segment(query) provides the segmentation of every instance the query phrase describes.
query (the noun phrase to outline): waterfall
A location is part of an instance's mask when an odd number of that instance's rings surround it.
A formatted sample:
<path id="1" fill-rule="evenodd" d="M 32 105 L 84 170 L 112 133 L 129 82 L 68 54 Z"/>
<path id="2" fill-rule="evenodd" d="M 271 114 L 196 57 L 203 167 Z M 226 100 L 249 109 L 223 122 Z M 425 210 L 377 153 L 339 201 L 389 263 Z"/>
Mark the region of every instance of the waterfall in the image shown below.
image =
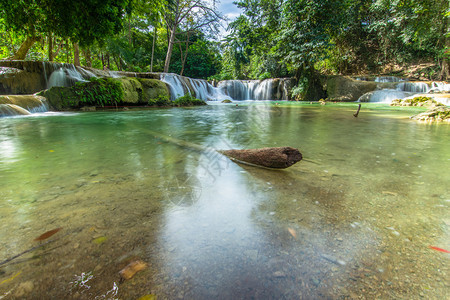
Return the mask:
<path id="1" fill-rule="evenodd" d="M 431 85 L 432 86 L 430 90 L 430 92 L 450 92 L 450 84 L 449 84 L 445 82 L 432 82 Z"/>
<path id="2" fill-rule="evenodd" d="M 21 115 L 30 115 L 31 113 L 27 110 L 17 105 L 13 104 L 0 104 L 0 117 L 12 116 Z"/>
<path id="3" fill-rule="evenodd" d="M 165 82 L 169 87 L 171 96 L 171 100 L 173 101 L 187 93 L 189 93 L 197 98 L 205 101 L 212 100 L 219 100 L 230 99 L 220 89 L 213 86 L 205 80 L 199 79 L 194 79 L 169 73 L 162 73 L 160 77 L 161 81 Z"/>
<path id="4" fill-rule="evenodd" d="M 8 96 L 0 96 L 0 116 L 22 115 L 26 115 L 34 113 L 39 113 L 46 112 L 50 109 L 46 99 L 44 97 L 35 95 L 10 95 Z"/>
<path id="5" fill-rule="evenodd" d="M 186 93 L 185 92 L 184 86 L 180 79 L 182 77 L 175 74 L 161 74 L 161 81 L 165 82 L 169 86 L 171 98 L 172 102 L 173 101 L 182 96 Z"/>
<path id="6" fill-rule="evenodd" d="M 416 93 L 428 93 L 430 90 L 430 88 L 427 83 L 423 82 L 401 82 L 396 87 L 398 91 L 404 91 Z"/>
<path id="7" fill-rule="evenodd" d="M 283 79 L 275 78 L 277 79 L 253 80 L 227 80 L 219 82 L 218 86 L 223 92 L 234 100 L 289 100 L 289 88 L 291 84 L 291 79 Z"/>
<path id="8" fill-rule="evenodd" d="M 78 71 L 74 65 L 63 65 L 51 73 L 47 85 L 47 89 L 55 86 L 64 87 L 69 87 L 75 85 L 76 82 L 86 82 L 85 76 L 87 78 L 94 76 L 92 73 L 84 69 L 85 77 Z"/>
<path id="9" fill-rule="evenodd" d="M 377 82 L 383 83 L 388 82 L 397 82 L 404 81 L 403 79 L 398 77 L 392 76 L 381 76 L 379 77 L 375 77 L 374 81 Z"/>
<path id="10" fill-rule="evenodd" d="M 413 95 L 413 93 L 409 92 L 402 91 L 394 89 L 381 89 L 383 90 L 378 90 L 371 92 L 369 92 L 363 95 L 359 98 L 357 102 L 371 102 L 386 103 L 390 103 L 393 101 L 391 100 L 399 99 L 403 99 L 409 96 Z"/>

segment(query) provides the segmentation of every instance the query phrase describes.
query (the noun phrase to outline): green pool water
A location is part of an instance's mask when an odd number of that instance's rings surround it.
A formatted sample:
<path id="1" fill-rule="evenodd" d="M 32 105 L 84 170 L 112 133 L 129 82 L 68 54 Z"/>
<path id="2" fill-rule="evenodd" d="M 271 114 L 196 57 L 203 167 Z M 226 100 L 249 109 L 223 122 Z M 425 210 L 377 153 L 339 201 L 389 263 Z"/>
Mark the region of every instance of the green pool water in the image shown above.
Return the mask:
<path id="1" fill-rule="evenodd" d="M 146 295 L 154 295 L 159 299 L 346 299 L 350 298 L 389 299 L 445 299 L 449 293 L 449 254 L 430 248 L 432 246 L 449 250 L 450 202 L 450 126 L 446 124 L 422 124 L 408 118 L 421 110 L 364 104 L 358 118 L 353 117 L 357 104 L 326 105 L 255 101 L 229 105 L 213 104 L 206 107 L 56 114 L 52 113 L 0 119 L 0 262 L 30 249 L 35 248 L 0 266 L 0 299 L 137 299 Z M 238 165 L 213 151 L 197 152 L 166 142 L 162 135 L 217 149 L 239 149 L 282 146 L 298 147 L 305 159 L 288 169 L 277 171 Z M 126 281 L 118 273 L 136 259 L 146 263 L 147 267 Z M 36 236 L 57 228 L 63 229 L 45 240 L 35 241 Z"/>

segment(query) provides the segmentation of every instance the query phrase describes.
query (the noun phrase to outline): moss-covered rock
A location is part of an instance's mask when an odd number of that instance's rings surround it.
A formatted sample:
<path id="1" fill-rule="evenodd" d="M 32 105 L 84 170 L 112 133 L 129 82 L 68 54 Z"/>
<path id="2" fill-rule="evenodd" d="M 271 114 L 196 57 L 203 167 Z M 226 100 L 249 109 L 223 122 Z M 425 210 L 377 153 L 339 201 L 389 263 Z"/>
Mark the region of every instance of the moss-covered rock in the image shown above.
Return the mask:
<path id="1" fill-rule="evenodd" d="M 408 99 L 396 99 L 391 102 L 390 106 L 417 106 L 422 107 L 420 106 L 429 107 L 444 106 L 443 104 L 430 97 L 420 96 Z"/>
<path id="2" fill-rule="evenodd" d="M 326 84 L 326 89 L 329 99 L 333 101 L 356 101 L 364 94 L 373 91 L 377 88 L 377 84 L 374 82 L 356 80 L 351 78 L 347 76 L 339 76 L 337 75 L 328 77 Z"/>
<path id="3" fill-rule="evenodd" d="M 78 83 L 72 87 L 52 87 L 51 89 L 40 92 L 39 95 L 46 97 L 53 110 L 64 110 L 77 109 L 87 106 L 95 106 L 100 107 L 121 105 L 139 105 L 162 106 L 168 106 L 171 104 L 169 100 L 169 91 L 165 83 L 159 80 L 153 79 L 140 79 L 128 77 L 122 78 L 91 78 L 89 82 Z"/>
<path id="4" fill-rule="evenodd" d="M 111 106 L 121 104 L 124 102 L 124 89 L 121 81 L 111 78 L 93 78 L 88 82 L 78 83 L 72 87 L 52 87 L 51 89 L 40 92 L 39 95 L 44 96 L 48 101 L 51 107 L 56 110 L 78 109 L 83 106 Z"/>
<path id="5" fill-rule="evenodd" d="M 231 103 L 233 102 L 229 99 L 224 99 L 226 100 L 222 100 L 221 103 Z"/>
<path id="6" fill-rule="evenodd" d="M 122 87 L 123 95 L 122 102 L 133 104 L 138 104 L 141 102 L 143 89 L 142 85 L 137 78 L 125 77 L 121 78 L 117 78 L 113 79 L 119 81 Z"/>
<path id="7" fill-rule="evenodd" d="M 170 98 L 170 94 L 166 84 L 160 80 L 154 79 L 138 79 L 142 86 L 142 98 L 141 103 L 147 103 L 150 105 L 157 105 L 161 106 L 163 105 L 167 105 Z M 164 102 L 165 104 L 161 103 Z"/>
<path id="8" fill-rule="evenodd" d="M 185 95 L 178 98 L 171 104 L 174 106 L 194 106 L 207 105 L 205 104 L 207 103 L 202 100 L 196 98 L 190 94 L 185 94 Z"/>
<path id="9" fill-rule="evenodd" d="M 427 111 L 411 117 L 413 119 L 421 121 L 434 122 L 445 122 L 450 123 L 450 108 L 445 106 L 439 106 Z"/>

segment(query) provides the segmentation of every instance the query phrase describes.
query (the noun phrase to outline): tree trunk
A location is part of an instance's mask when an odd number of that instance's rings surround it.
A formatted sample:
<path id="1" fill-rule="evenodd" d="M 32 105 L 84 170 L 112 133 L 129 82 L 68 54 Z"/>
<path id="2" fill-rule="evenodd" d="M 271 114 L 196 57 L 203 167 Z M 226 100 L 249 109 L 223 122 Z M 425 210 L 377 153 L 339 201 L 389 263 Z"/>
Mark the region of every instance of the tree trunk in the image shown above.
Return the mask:
<path id="1" fill-rule="evenodd" d="M 181 49 L 181 43 L 180 46 L 180 51 L 182 58 L 181 56 L 182 62 L 182 66 L 180 74 L 180 76 L 182 76 L 184 71 L 185 65 L 185 61 L 186 63 L 187 58 L 189 43 L 189 33 L 187 33 L 186 42 L 186 49 L 183 57 L 183 53 Z"/>
<path id="2" fill-rule="evenodd" d="M 75 43 L 73 43 L 74 55 L 74 59 L 73 64 L 76 66 L 80 66 L 80 54 L 79 47 L 78 43 L 73 42 Z"/>
<path id="3" fill-rule="evenodd" d="M 48 59 L 51 63 L 53 60 L 53 37 L 51 31 L 48 36 Z"/>
<path id="4" fill-rule="evenodd" d="M 175 32 L 176 28 L 172 28 L 174 29 L 170 29 L 170 37 L 169 41 L 168 48 L 165 61 L 164 72 L 167 73 L 169 69 L 172 52 L 175 39 Z"/>
<path id="5" fill-rule="evenodd" d="M 154 30 L 154 32 L 152 48 L 151 63 L 150 72 L 153 72 L 153 65 L 154 57 L 155 45 L 157 37 L 157 28 L 155 25 Z"/>
<path id="6" fill-rule="evenodd" d="M 91 53 L 89 48 L 85 48 L 87 49 L 82 49 L 83 54 L 85 58 L 87 68 L 88 67 L 92 67 L 92 62 Z"/>
<path id="7" fill-rule="evenodd" d="M 13 57 L 13 59 L 18 60 L 24 60 L 29 50 L 34 44 L 38 39 L 35 37 L 27 37 Z"/>

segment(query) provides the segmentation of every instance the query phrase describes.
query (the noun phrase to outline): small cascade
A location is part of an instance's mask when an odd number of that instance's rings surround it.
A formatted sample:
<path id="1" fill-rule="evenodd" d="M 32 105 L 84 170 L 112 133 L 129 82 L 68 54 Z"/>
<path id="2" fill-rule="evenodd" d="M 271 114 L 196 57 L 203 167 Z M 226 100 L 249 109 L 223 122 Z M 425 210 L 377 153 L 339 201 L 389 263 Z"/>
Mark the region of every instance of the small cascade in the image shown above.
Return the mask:
<path id="1" fill-rule="evenodd" d="M 11 115 L 23 115 L 27 114 L 47 112 L 49 110 L 49 106 L 46 99 L 44 97 L 35 95 L 8 95 L 6 96 L 0 96 L 0 104 L 2 107 L 2 113 L 0 116 Z"/>
<path id="2" fill-rule="evenodd" d="M 182 77 L 175 74 L 161 74 L 161 81 L 165 82 L 169 87 L 170 91 L 171 99 L 173 101 L 180 97 L 184 95 L 187 90 L 184 89 L 185 85 L 184 86 L 180 79 Z"/>
<path id="3" fill-rule="evenodd" d="M 160 80 L 166 83 L 169 87 L 171 96 L 171 100 L 173 101 L 182 96 L 189 93 L 197 98 L 205 101 L 212 100 L 220 100 L 229 99 L 220 89 L 213 86 L 205 80 L 199 79 L 194 79 L 173 74 L 167 73 L 161 73 Z"/>
<path id="4" fill-rule="evenodd" d="M 13 104 L 0 104 L 0 117 L 14 116 L 21 115 L 30 115 L 31 113 L 27 110 L 17 105 Z"/>
<path id="5" fill-rule="evenodd" d="M 402 91 L 394 89 L 381 89 L 383 90 L 378 90 L 371 92 L 366 93 L 359 98 L 357 102 L 370 102 L 387 103 L 391 103 L 393 100 L 398 99 L 403 99 L 414 94 L 414 93 Z"/>
<path id="6" fill-rule="evenodd" d="M 404 79 L 394 76 L 382 76 L 378 77 L 375 77 L 374 81 L 377 82 L 383 83 L 390 82 L 397 82 L 404 81 Z"/>
<path id="7" fill-rule="evenodd" d="M 450 91 L 450 84 L 449 84 L 446 82 L 432 82 L 431 84 L 431 88 L 429 92 L 438 92 L 442 93 L 446 92 L 449 93 Z"/>
<path id="8" fill-rule="evenodd" d="M 450 93 L 450 84 L 443 82 L 433 82 L 411 81 L 404 80 L 400 78 L 392 76 L 386 76 L 382 77 L 377 77 L 373 80 L 380 83 L 393 82 L 399 82 L 395 85 L 395 89 L 391 88 L 385 88 L 388 87 L 384 84 L 377 85 L 379 89 L 362 95 L 358 100 L 358 102 L 369 102 L 390 103 L 396 99 L 404 99 L 409 97 L 420 96 L 431 97 L 442 103 L 447 104 L 448 102 L 448 96 L 442 93 Z M 360 80 L 367 80 L 367 78 L 357 78 Z"/>
<path id="9" fill-rule="evenodd" d="M 74 65 L 67 64 L 69 65 L 64 65 L 52 72 L 48 80 L 47 88 L 56 87 L 54 86 L 65 87 L 69 87 L 75 85 L 76 82 L 86 82 L 85 76 L 87 78 L 94 76 L 94 74 L 89 74 L 90 72 L 84 69 L 85 77 L 76 69 Z"/>
<path id="10" fill-rule="evenodd" d="M 416 93 L 428 93 L 430 90 L 430 88 L 427 83 L 423 82 L 402 82 L 398 84 L 396 88 L 399 91 L 404 91 Z"/>
<path id="11" fill-rule="evenodd" d="M 234 100 L 289 100 L 289 87 L 291 84 L 291 79 L 276 79 L 256 80 L 227 80 L 219 82 L 218 86 L 223 92 L 225 94 L 229 96 Z"/>

